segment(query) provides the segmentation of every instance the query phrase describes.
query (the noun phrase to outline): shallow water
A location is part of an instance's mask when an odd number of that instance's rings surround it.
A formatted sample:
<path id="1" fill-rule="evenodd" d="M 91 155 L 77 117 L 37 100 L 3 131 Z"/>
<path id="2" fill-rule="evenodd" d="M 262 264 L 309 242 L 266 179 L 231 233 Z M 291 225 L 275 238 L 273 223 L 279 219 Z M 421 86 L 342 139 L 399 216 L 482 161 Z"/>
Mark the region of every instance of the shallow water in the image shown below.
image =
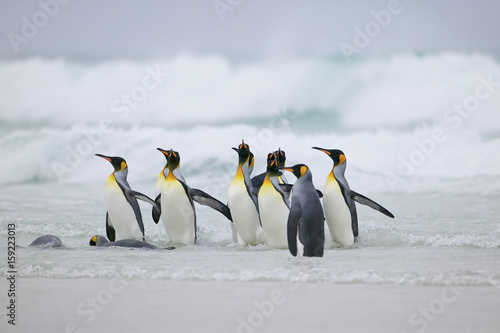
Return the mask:
<path id="1" fill-rule="evenodd" d="M 105 234 L 104 222 L 105 210 L 102 189 L 95 185 L 26 184 L 6 186 L 0 195 L 2 213 L 0 234 L 5 235 L 7 223 L 16 223 L 17 251 L 17 267 L 19 277 L 75 278 L 95 277 L 108 278 L 226 281 L 260 281 L 342 283 L 354 284 L 361 283 L 416 285 L 500 286 L 500 216 L 496 197 L 416 195 L 375 194 L 371 196 L 393 212 L 396 218 L 391 220 L 371 209 L 358 205 L 360 233 L 359 242 L 348 248 L 337 248 L 328 236 L 324 258 L 293 258 L 287 250 L 270 249 L 265 245 L 241 247 L 232 241 L 230 223 L 216 212 L 204 207 L 197 206 L 198 220 L 198 243 L 193 246 L 180 246 L 172 251 L 114 248 L 95 248 L 87 245 L 93 234 Z M 162 224 L 155 225 L 151 218 L 148 204 L 142 205 L 147 241 L 160 247 L 166 246 L 166 235 Z M 61 238 L 67 248 L 53 249 L 27 248 L 33 239 L 44 234 L 53 234 Z M 0 271 L 3 276 L 7 270 L 6 262 L 2 261 Z M 2 242 L 2 251 L 6 252 L 6 243 Z M 139 184 L 142 189 L 149 184 Z"/>
<path id="2" fill-rule="evenodd" d="M 500 286 L 500 154 L 499 90 L 500 64 L 492 55 L 440 52 L 427 54 L 404 54 L 360 59 L 348 64 L 342 58 L 298 59 L 282 62 L 236 63 L 222 55 L 204 56 L 181 54 L 172 58 L 143 60 L 125 59 L 83 63 L 68 59 L 29 59 L 0 62 L 0 154 L 2 161 L 0 176 L 0 248 L 6 254 L 7 223 L 16 223 L 18 275 L 22 277 L 162 279 L 228 281 L 305 281 L 327 283 L 367 283 L 371 284 Z M 350 248 L 336 248 L 328 236 L 324 258 L 293 258 L 287 251 L 270 249 L 265 245 L 241 248 L 232 241 L 229 221 L 209 208 L 197 206 L 199 232 L 197 245 L 180 247 L 173 251 L 151 251 L 113 248 L 101 249 L 88 247 L 90 236 L 105 233 L 104 180 L 113 171 L 109 163 L 92 155 L 99 153 L 126 158 L 129 168 L 130 187 L 152 197 L 156 177 L 166 161 L 156 147 L 180 151 L 182 173 L 191 187 L 198 188 L 225 202 L 228 188 L 236 170 L 237 156 L 231 149 L 245 139 L 255 156 L 254 175 L 264 171 L 266 154 L 280 147 L 287 152 L 287 165 L 306 163 L 311 169 L 315 186 L 322 189 L 333 162 L 312 146 L 343 149 L 347 159 L 346 177 L 352 189 L 378 202 L 397 217 L 393 220 L 367 207 L 358 206 L 360 241 Z M 124 110 L 119 98 L 141 83 L 149 68 L 159 68 L 171 74 L 135 106 Z M 164 227 L 153 223 L 149 206 L 141 202 L 147 241 L 162 248 L 167 245 Z M 35 238 L 48 233 L 60 237 L 67 248 L 46 250 L 26 248 Z M 460 116 L 452 107 L 478 99 L 473 111 Z M 0 261 L 0 275 L 6 275 L 6 262 Z M 483 97 L 474 97 L 479 88 Z"/>

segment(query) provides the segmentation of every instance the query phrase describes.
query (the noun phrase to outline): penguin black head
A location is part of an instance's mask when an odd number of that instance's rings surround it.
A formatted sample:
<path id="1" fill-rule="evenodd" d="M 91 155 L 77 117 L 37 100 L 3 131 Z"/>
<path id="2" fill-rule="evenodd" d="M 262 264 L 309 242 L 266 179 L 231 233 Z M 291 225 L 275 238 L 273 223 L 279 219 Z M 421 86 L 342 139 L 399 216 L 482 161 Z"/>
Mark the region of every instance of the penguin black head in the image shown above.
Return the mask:
<path id="1" fill-rule="evenodd" d="M 304 164 L 297 164 L 291 167 L 283 167 L 278 169 L 280 170 L 284 170 L 292 172 L 297 178 L 298 179 L 305 175 L 308 172 L 309 168 Z"/>
<path id="2" fill-rule="evenodd" d="M 277 169 L 280 167 L 278 162 L 278 158 L 276 155 L 276 153 L 269 153 L 267 159 L 267 167 L 266 172 L 267 172 L 269 176 L 275 176 L 277 175 L 279 170 Z"/>
<path id="3" fill-rule="evenodd" d="M 250 156 L 253 157 L 251 154 L 249 145 L 245 144 L 243 139 L 242 142 L 238 147 L 239 148 L 231 148 L 234 150 L 238 153 L 239 159 L 239 164 L 243 164 L 248 160 Z"/>
<path id="4" fill-rule="evenodd" d="M 167 164 L 168 165 L 170 154 L 170 152 L 161 148 L 158 148 L 156 149 L 163 153 L 164 157 L 166 158 Z"/>
<path id="5" fill-rule="evenodd" d="M 275 155 L 277 159 L 279 167 L 284 167 L 285 165 L 286 160 L 286 156 L 285 151 L 284 151 L 279 148 L 278 150 L 274 152 Z"/>
<path id="6" fill-rule="evenodd" d="M 276 161 L 277 157 L 275 152 L 271 153 L 270 152 L 267 156 L 267 166 L 270 166 L 272 161 Z"/>
<path id="7" fill-rule="evenodd" d="M 123 158 L 115 156 L 116 157 L 112 157 L 99 154 L 94 154 L 97 156 L 103 158 L 111 163 L 115 170 L 114 171 L 116 172 L 121 171 L 127 168 L 127 164 L 125 160 Z"/>
<path id="8" fill-rule="evenodd" d="M 341 150 L 335 149 L 327 149 L 316 147 L 311 147 L 314 149 L 319 150 L 325 153 L 330 156 L 334 163 L 334 167 L 346 162 L 346 158 L 344 154 Z"/>
<path id="9" fill-rule="evenodd" d="M 172 149 L 168 150 L 164 150 L 160 148 L 156 148 L 163 153 L 167 161 L 167 164 L 169 168 L 169 170 L 173 170 L 177 168 L 179 166 L 180 162 L 180 154 Z"/>

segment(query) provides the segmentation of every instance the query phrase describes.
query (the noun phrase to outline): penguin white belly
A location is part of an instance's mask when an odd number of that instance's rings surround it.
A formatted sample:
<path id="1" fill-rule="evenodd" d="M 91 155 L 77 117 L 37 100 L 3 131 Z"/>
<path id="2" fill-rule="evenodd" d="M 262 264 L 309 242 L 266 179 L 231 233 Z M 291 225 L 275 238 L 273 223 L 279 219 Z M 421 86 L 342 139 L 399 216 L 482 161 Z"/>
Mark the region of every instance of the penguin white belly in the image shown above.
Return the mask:
<path id="1" fill-rule="evenodd" d="M 157 196 L 161 193 L 162 189 L 163 182 L 165 181 L 165 177 L 163 174 L 163 169 L 162 171 L 159 175 L 155 184 L 155 188 L 154 192 L 155 194 L 155 198 L 153 199 L 156 199 L 156 195 Z"/>
<path id="2" fill-rule="evenodd" d="M 276 191 L 270 180 L 266 179 L 263 184 L 259 192 L 258 202 L 259 206 L 259 211 L 263 229 L 265 234 L 268 245 L 273 248 L 284 249 L 288 249 L 287 228 L 287 222 L 289 213 L 289 209 L 284 202 L 280 193 Z"/>
<path id="3" fill-rule="evenodd" d="M 170 241 L 174 243 L 179 243 L 189 245 L 195 244 L 195 213 L 190 201 L 180 181 L 167 179 L 162 186 L 161 204 L 162 210 L 161 218 Z"/>
<path id="4" fill-rule="evenodd" d="M 324 188 L 323 204 L 326 221 L 331 235 L 334 242 L 338 243 L 343 246 L 348 246 L 354 244 L 354 235 L 352 229 L 352 220 L 349 208 L 343 196 L 338 183 L 334 180 L 327 182 Z"/>
<path id="5" fill-rule="evenodd" d="M 107 184 L 105 191 L 105 200 L 109 217 L 115 231 L 115 240 L 129 239 L 131 238 L 139 240 L 143 240 L 143 235 L 141 231 L 133 209 L 126 199 L 125 196 L 117 183 L 112 184 Z"/>
<path id="6" fill-rule="evenodd" d="M 239 242 L 240 245 L 248 245 L 246 244 L 256 245 L 263 241 L 263 231 L 260 225 L 258 213 L 254 203 L 247 191 L 244 182 L 235 179 L 231 184 L 228 190 L 228 206 L 231 212 L 234 226 L 237 232 L 243 242 Z"/>

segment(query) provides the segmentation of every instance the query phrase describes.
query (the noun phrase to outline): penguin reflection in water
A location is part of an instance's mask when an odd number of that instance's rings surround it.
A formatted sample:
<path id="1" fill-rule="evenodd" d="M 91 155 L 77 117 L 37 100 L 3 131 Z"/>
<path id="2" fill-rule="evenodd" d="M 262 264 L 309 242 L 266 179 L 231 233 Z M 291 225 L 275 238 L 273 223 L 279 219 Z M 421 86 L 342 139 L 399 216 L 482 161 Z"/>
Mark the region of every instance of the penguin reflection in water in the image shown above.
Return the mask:
<path id="1" fill-rule="evenodd" d="M 323 192 L 323 203 L 326 220 L 333 241 L 343 246 L 353 245 L 358 235 L 358 223 L 356 207 L 354 201 L 370 207 L 393 219 L 394 215 L 377 203 L 370 199 L 356 192 L 351 190 L 347 181 L 344 176 L 346 165 L 346 158 L 343 152 L 337 149 L 327 149 L 316 147 L 311 148 L 319 150 L 327 154 L 333 161 L 333 167 L 327 179 Z"/>
<path id="2" fill-rule="evenodd" d="M 170 242 L 188 245 L 194 244 L 197 238 L 196 214 L 193 200 L 200 204 L 208 206 L 218 211 L 231 221 L 231 215 L 228 207 L 224 204 L 203 191 L 189 187 L 180 172 L 180 156 L 178 152 L 171 149 L 167 151 L 160 148 L 156 148 L 163 153 L 167 161 L 166 165 L 159 177 L 161 185 L 161 189 L 160 193 L 156 199 L 156 203 L 160 203 L 160 208 L 153 208 L 153 218 L 156 224 L 161 219 L 163 223 Z M 161 182 L 162 176 L 166 178 Z"/>
<path id="3" fill-rule="evenodd" d="M 137 199 L 142 200 L 156 206 L 155 202 L 147 196 L 131 189 L 127 181 L 128 167 L 126 161 L 120 157 L 112 157 L 99 154 L 95 155 L 110 162 L 114 168 L 114 171 L 108 178 L 105 185 L 105 200 L 107 208 L 106 221 L 106 234 L 110 241 L 129 239 L 144 240 L 144 227 L 140 210 Z"/>

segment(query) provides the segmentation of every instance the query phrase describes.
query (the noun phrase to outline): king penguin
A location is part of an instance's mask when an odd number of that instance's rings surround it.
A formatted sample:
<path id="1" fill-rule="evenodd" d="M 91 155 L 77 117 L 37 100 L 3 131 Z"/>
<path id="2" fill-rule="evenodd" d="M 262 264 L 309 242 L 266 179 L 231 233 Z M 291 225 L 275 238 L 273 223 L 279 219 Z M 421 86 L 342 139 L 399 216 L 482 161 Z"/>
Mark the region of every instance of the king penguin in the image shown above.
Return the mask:
<path id="1" fill-rule="evenodd" d="M 157 207 L 161 207 L 161 193 L 163 184 L 168 175 L 169 171 L 169 157 L 171 156 L 171 152 L 167 151 L 163 151 L 159 147 L 158 150 L 162 151 L 165 158 L 166 159 L 166 163 L 164 167 L 161 171 L 159 175 L 155 184 L 155 201 L 157 206 L 153 207 L 152 212 L 152 216 L 155 223 L 158 223 L 160 218 L 161 212 Z M 174 171 L 175 173 L 175 177 L 185 183 L 186 183 L 185 179 L 180 172 L 180 168 L 176 168 Z"/>
<path id="2" fill-rule="evenodd" d="M 161 249 L 151 244 L 146 243 L 146 242 L 133 239 L 127 239 L 111 242 L 110 242 L 103 236 L 98 235 L 94 235 L 89 242 L 89 246 L 108 247 L 120 247 L 135 248 L 152 249 L 156 250 Z M 171 250 L 175 249 L 175 247 L 162 248 L 166 250 Z"/>
<path id="3" fill-rule="evenodd" d="M 266 176 L 258 193 L 258 205 L 260 218 L 267 242 L 271 248 L 284 249 L 288 249 L 287 230 L 287 221 L 290 209 L 288 197 L 280 187 L 280 181 L 278 177 L 278 158 L 275 153 L 268 154 Z"/>
<path id="4" fill-rule="evenodd" d="M 137 199 L 145 201 L 156 207 L 156 203 L 151 198 L 139 192 L 132 190 L 127 181 L 128 168 L 125 160 L 120 157 L 111 157 L 99 154 L 95 155 L 102 158 L 110 162 L 114 168 L 114 171 L 108 178 L 105 185 L 105 199 L 107 208 L 106 221 L 106 232 L 110 241 L 133 238 L 131 239 L 144 240 L 144 227 L 140 210 Z"/>
<path id="5" fill-rule="evenodd" d="M 250 151 L 250 147 L 242 141 L 238 148 L 233 148 L 238 154 L 238 166 L 236 174 L 228 189 L 228 204 L 232 217 L 234 229 L 233 230 L 233 236 L 240 245 L 245 246 L 249 244 L 254 245 L 261 243 L 265 243 L 265 238 L 259 216 L 257 195 L 256 190 L 252 185 L 250 178 L 254 165 L 253 155 Z"/>
<path id="6" fill-rule="evenodd" d="M 324 243 L 325 239 L 324 228 L 324 219 L 323 210 L 316 190 L 312 182 L 312 174 L 308 167 L 304 164 L 297 164 L 290 168 L 284 168 L 281 170 L 291 171 L 298 178 L 292 188 L 290 210 L 287 222 L 287 232 L 288 246 L 290 253 L 294 256 L 322 257 L 324 252 Z"/>
<path id="7" fill-rule="evenodd" d="M 356 192 L 351 190 L 347 181 L 344 176 L 347 164 L 345 155 L 341 150 L 335 149 L 326 149 L 317 147 L 313 147 L 313 149 L 319 150 L 327 154 L 333 161 L 333 166 L 332 170 L 328 176 L 324 189 L 323 206 L 328 227 L 333 241 L 343 246 L 353 245 L 358 235 L 358 223 L 356 207 L 354 201 L 368 206 L 394 219 L 394 215 L 377 203 L 366 197 Z"/>
<path id="8" fill-rule="evenodd" d="M 172 149 L 167 150 L 156 148 L 167 157 L 168 172 L 162 186 L 161 192 L 159 195 L 161 217 L 170 242 L 188 245 L 194 244 L 197 238 L 196 213 L 193 201 L 210 207 L 218 211 L 231 221 L 231 215 L 228 207 L 224 204 L 201 190 L 190 188 L 186 183 L 180 171 L 180 154 Z"/>
<path id="9" fill-rule="evenodd" d="M 62 242 L 59 237 L 52 235 L 48 234 L 39 237 L 34 240 L 29 246 L 30 247 L 51 248 L 65 247 L 64 246 Z"/>

